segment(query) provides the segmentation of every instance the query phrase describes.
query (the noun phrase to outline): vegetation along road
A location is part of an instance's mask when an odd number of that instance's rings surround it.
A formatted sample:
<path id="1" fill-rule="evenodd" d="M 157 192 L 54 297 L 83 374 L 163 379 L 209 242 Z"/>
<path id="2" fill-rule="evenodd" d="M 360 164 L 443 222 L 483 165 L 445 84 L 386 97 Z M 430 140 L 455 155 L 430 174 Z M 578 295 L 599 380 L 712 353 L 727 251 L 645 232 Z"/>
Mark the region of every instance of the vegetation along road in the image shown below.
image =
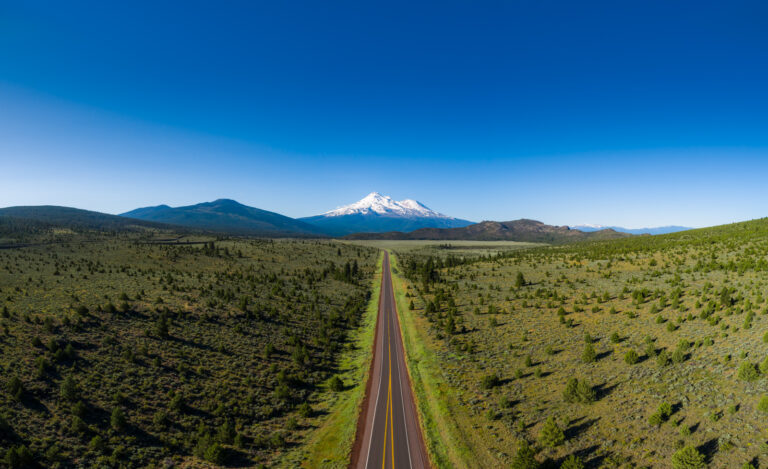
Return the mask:
<path id="1" fill-rule="evenodd" d="M 357 439 L 353 453 L 352 468 L 422 468 L 429 467 L 427 454 L 422 437 L 405 362 L 403 346 L 395 306 L 388 253 L 384 259 L 378 321 L 371 377 L 358 430 Z"/>

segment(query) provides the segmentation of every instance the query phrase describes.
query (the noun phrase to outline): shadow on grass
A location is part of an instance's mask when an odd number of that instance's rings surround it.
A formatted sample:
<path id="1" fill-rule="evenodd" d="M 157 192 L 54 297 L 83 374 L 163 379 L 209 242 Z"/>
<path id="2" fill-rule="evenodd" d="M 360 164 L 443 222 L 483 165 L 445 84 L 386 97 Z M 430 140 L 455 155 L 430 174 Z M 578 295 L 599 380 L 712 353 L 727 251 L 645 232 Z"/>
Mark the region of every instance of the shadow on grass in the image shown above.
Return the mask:
<path id="1" fill-rule="evenodd" d="M 714 455 L 718 449 L 718 442 L 717 438 L 712 438 L 704 443 L 697 447 L 697 450 L 705 456 L 707 463 L 710 463 Z"/>
<path id="2" fill-rule="evenodd" d="M 582 434 L 600 420 L 599 416 L 598 418 L 590 419 L 569 427 L 564 431 L 566 439 L 570 439 L 575 438 Z"/>
<path id="3" fill-rule="evenodd" d="M 598 399 L 601 399 L 608 396 L 618 385 L 618 384 L 609 385 L 607 382 L 602 384 L 594 386 L 593 388 L 596 394 Z"/>

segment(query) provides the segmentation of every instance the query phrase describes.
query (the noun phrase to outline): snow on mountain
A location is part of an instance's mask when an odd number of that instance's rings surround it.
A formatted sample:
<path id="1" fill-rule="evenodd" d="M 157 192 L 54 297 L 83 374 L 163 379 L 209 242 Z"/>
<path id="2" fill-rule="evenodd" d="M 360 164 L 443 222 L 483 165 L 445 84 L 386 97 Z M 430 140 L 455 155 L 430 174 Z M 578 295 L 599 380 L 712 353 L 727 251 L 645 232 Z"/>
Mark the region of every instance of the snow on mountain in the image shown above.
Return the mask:
<path id="1" fill-rule="evenodd" d="M 325 213 L 321 216 L 330 217 L 360 214 L 363 215 L 376 214 L 384 216 L 393 216 L 411 218 L 452 218 L 430 209 L 416 200 L 408 199 L 400 201 L 396 201 L 389 196 L 384 196 L 377 192 L 372 192 L 358 202 L 343 206 Z"/>
<path id="2" fill-rule="evenodd" d="M 335 236 L 341 236 L 353 233 L 368 232 L 380 232 L 399 231 L 408 232 L 423 228 L 446 228 L 461 227 L 471 225 L 471 221 L 451 217 L 434 211 L 417 201 L 410 199 L 396 201 L 389 197 L 376 192 L 372 192 L 359 201 L 316 216 L 302 218 L 299 220 L 320 228 L 330 235 Z"/>

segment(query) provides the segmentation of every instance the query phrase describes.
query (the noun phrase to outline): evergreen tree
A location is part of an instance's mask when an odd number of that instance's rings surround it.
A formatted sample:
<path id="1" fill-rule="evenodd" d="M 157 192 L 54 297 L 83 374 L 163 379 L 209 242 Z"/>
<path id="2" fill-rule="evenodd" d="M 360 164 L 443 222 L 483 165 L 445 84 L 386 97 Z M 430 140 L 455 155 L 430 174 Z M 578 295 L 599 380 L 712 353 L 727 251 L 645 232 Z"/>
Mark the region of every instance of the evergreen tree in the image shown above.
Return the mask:
<path id="1" fill-rule="evenodd" d="M 586 344 L 581 357 L 583 363 L 591 363 L 595 361 L 597 356 L 594 347 L 591 343 Z"/>
<path id="2" fill-rule="evenodd" d="M 523 440 L 518 448 L 511 465 L 511 469 L 537 469 L 541 466 L 535 458 L 535 451 L 530 446 L 527 441 Z"/>
<path id="3" fill-rule="evenodd" d="M 549 447 L 555 447 L 565 443 L 565 436 L 563 430 L 559 428 L 553 417 L 549 417 L 544 424 L 539 435 L 539 440 L 542 445 Z"/>
<path id="4" fill-rule="evenodd" d="M 78 391 L 77 386 L 72 376 L 73 375 L 68 375 L 61 384 L 60 389 L 61 397 L 69 401 L 76 401 L 78 398 Z"/>
<path id="5" fill-rule="evenodd" d="M 526 281 L 522 272 L 518 272 L 516 278 L 515 283 L 515 287 L 519 288 L 525 285 L 526 285 Z"/>
<path id="6" fill-rule="evenodd" d="M 126 429 L 127 423 L 126 418 L 122 410 L 118 406 L 111 412 L 110 424 L 112 428 L 116 431 L 120 432 Z"/>

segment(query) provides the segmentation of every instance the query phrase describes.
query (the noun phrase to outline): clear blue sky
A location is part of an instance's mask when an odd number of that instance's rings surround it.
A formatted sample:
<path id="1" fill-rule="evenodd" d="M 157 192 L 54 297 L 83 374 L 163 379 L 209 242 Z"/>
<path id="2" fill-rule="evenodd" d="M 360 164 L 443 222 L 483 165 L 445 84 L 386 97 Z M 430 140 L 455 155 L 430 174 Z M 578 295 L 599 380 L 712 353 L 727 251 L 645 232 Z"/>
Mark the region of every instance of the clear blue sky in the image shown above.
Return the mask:
<path id="1" fill-rule="evenodd" d="M 533 218 L 555 224 L 601 223 L 634 227 L 673 224 L 700 226 L 768 216 L 768 2 L 720 1 L 597 2 L 505 1 L 487 2 L 195 2 L 0 2 L 0 205 L 57 204 L 117 213 L 148 204 L 182 205 L 224 197 L 291 216 L 309 216 L 352 202 L 375 190 L 399 198 L 414 198 L 441 212 L 471 220 Z"/>

